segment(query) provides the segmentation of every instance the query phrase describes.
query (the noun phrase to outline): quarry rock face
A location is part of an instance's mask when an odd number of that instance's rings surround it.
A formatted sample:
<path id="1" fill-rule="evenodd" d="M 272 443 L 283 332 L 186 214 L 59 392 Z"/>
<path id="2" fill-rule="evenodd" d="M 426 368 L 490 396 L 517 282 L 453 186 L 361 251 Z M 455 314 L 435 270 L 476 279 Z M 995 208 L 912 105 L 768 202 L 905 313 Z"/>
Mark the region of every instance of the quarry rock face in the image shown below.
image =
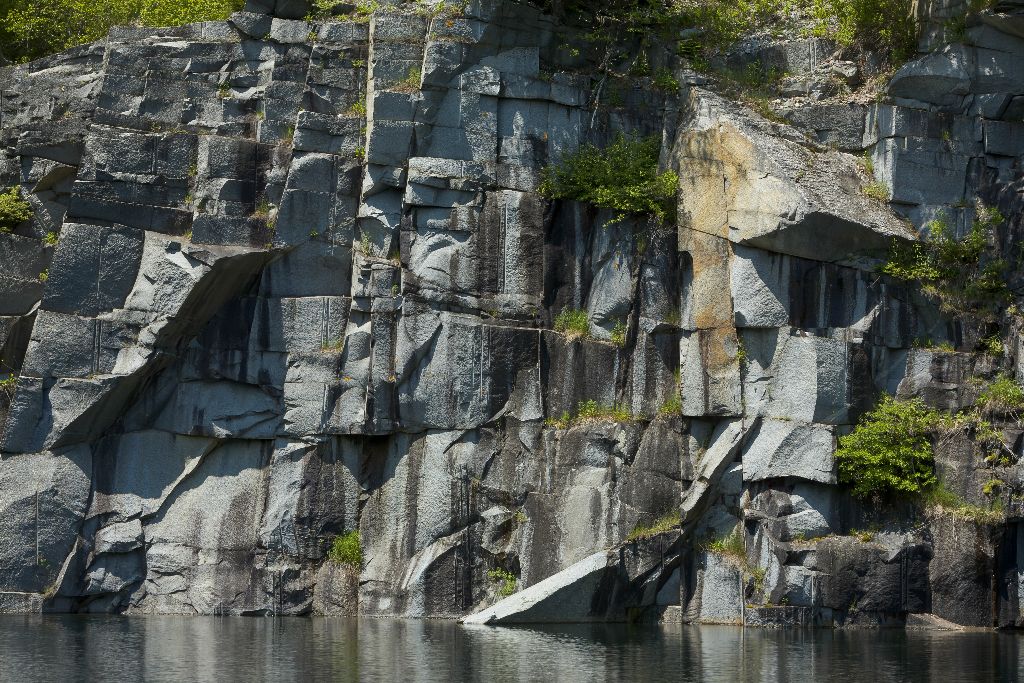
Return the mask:
<path id="1" fill-rule="evenodd" d="M 530 6 L 496 0 L 473 0 L 461 11 L 387 4 L 367 19 L 307 20 L 304 2 L 252 2 L 228 20 L 169 29 L 118 28 L 103 41 L 0 72 L 0 187 L 19 186 L 35 210 L 32 220 L 0 236 L 0 379 L 11 378 L 0 390 L 0 610 L 197 614 L 330 614 L 462 618 L 481 623 L 676 618 L 708 623 L 880 624 L 922 612 L 972 627 L 1020 623 L 1024 543 L 1018 515 L 997 526 L 937 514 L 865 537 L 848 535 L 876 521 L 836 480 L 834 446 L 881 393 L 942 397 L 951 408 L 967 404 L 970 370 L 961 355 L 920 348 L 919 339 L 958 341 L 969 335 L 912 287 L 879 276 L 874 268 L 893 238 L 908 239 L 941 208 L 966 225 L 976 195 L 997 202 L 1019 236 L 1024 114 L 1024 40 L 1017 9 L 993 11 L 958 44 L 906 64 L 889 84 L 891 103 L 793 110 L 789 125 L 772 122 L 713 92 L 665 52 L 652 53 L 652 66 L 674 69 L 683 87 L 670 93 L 642 78 L 612 100 L 600 77 L 604 47 Z M 676 216 L 665 223 L 539 195 L 542 169 L 587 144 L 604 145 L 620 131 L 661 139 L 661 167 L 679 173 Z M 939 450 L 938 461 L 970 498 L 990 475 L 969 444 Z M 327 558 L 334 537 L 360 531 L 361 566 L 337 565 Z M 552 329 L 564 309 L 586 310 L 591 334 L 575 339 Z M 868 198 L 858 158 L 866 150 L 893 203 Z M 630 419 L 568 419 L 587 401 L 617 408 Z M 741 552 L 728 554 L 710 540 L 740 535 Z M 644 532 L 668 515 L 677 523 Z"/>

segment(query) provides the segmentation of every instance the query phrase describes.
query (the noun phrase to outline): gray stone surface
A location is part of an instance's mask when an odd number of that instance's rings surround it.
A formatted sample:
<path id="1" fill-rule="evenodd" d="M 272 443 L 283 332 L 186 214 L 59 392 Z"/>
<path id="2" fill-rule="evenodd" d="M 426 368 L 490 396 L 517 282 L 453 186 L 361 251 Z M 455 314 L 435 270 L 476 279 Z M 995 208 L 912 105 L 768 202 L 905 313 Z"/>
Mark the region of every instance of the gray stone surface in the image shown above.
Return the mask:
<path id="1" fill-rule="evenodd" d="M 984 460 L 968 437 L 946 438 L 936 451 L 937 471 L 965 500 L 989 504 L 980 487 L 995 476 L 1004 481 L 1010 516 L 1006 534 L 933 515 L 924 520 L 857 501 L 834 479 L 834 444 L 884 392 L 920 397 L 940 409 L 967 409 L 978 396 L 970 377 L 990 378 L 1019 364 L 1020 344 L 1007 338 L 1003 357 L 967 352 L 989 332 L 950 319 L 914 286 L 877 275 L 893 238 L 914 240 L 926 222 L 945 213 L 958 231 L 967 230 L 979 196 L 1010 217 L 997 233 L 1003 257 L 1019 242 L 1019 169 L 1024 81 L 1019 13 L 1003 3 L 970 21 L 963 43 L 940 43 L 952 6 L 922 4 L 922 56 L 903 65 L 874 104 L 859 88 L 877 74 L 879 61 L 818 38 L 747 36 L 723 57 L 742 69 L 757 61 L 787 72 L 780 111 L 792 125 L 771 121 L 713 91 L 714 79 L 688 72 L 666 51 L 648 46 L 651 70 L 673 69 L 683 86 L 668 94 L 642 75 L 613 95 L 605 44 L 530 5 L 488 0 L 430 15 L 407 3 L 376 8 L 367 22 L 339 15 L 309 23 L 303 0 L 252 0 L 228 21 L 173 28 L 117 27 L 105 40 L 29 64 L 0 67 L 0 188 L 18 185 L 36 214 L 0 239 L 0 611 L 411 616 L 503 621 L 664 619 L 765 625 L 893 623 L 926 610 L 955 623 L 1020 625 L 1022 561 L 1012 550 L 1019 472 Z M 661 138 L 660 166 L 680 176 L 673 220 L 664 224 L 538 193 L 545 167 L 586 144 L 604 145 L 618 133 Z M 347 568 L 326 560 L 335 537 L 359 530 L 363 564 Z M 741 530 L 746 559 L 706 553 L 705 542 Z M 588 335 L 574 339 L 554 323 L 568 309 L 586 314 Z M 865 196 L 872 180 L 891 190 L 891 203 Z M 914 348 L 949 339 L 961 353 Z"/>
<path id="2" fill-rule="evenodd" d="M 599 590 L 610 563 L 609 553 L 599 552 L 581 560 L 562 571 L 516 594 L 505 599 L 485 610 L 464 617 L 461 623 L 468 624 L 557 623 L 591 621 L 590 605 Z"/>

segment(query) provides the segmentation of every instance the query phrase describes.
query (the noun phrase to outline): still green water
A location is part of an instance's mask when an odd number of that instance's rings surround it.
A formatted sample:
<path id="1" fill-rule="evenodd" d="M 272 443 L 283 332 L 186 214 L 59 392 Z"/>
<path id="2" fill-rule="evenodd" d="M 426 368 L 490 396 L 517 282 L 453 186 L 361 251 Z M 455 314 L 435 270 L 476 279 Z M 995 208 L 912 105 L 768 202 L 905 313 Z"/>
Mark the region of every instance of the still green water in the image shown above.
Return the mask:
<path id="1" fill-rule="evenodd" d="M 0 616 L 0 681 L 208 681 L 216 683 L 239 681 L 785 681 L 1015 681 L 1024 676 L 1024 636 L 1012 633 L 964 633 L 881 631 L 763 630 L 720 627 L 595 625 L 530 628 L 466 627 L 447 622 L 402 620 L 270 618 L 48 616 Z"/>

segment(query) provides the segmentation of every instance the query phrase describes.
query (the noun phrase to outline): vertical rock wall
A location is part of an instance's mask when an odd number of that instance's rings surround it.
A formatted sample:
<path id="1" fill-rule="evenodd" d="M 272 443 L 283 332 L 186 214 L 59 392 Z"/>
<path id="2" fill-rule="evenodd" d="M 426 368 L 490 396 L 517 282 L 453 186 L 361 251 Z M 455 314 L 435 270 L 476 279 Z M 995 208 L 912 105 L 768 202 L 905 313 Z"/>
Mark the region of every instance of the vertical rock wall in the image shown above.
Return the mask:
<path id="1" fill-rule="evenodd" d="M 755 623 L 747 603 L 789 604 L 822 621 L 888 620 L 930 611 L 963 624 L 1015 620 L 1019 563 L 1000 533 L 956 521 L 905 518 L 867 543 L 845 535 L 876 520 L 836 485 L 832 450 L 879 392 L 936 393 L 997 369 L 914 347 L 916 339 L 958 339 L 965 335 L 913 289 L 880 279 L 872 268 L 893 237 L 914 233 L 886 204 L 865 197 L 856 160 L 718 96 L 683 69 L 679 93 L 659 91 L 648 77 L 609 79 L 623 57 L 524 4 L 476 0 L 461 10 L 389 4 L 365 20 L 305 21 L 303 8 L 250 6 L 229 20 L 171 29 L 116 29 L 102 42 L 24 66 L 7 67 L 0 106 L 0 186 L 18 184 L 35 209 L 33 220 L 0 237 L 0 377 L 16 377 L 16 387 L 0 392 L 0 589 L 6 609 L 225 614 L 302 614 L 327 611 L 381 615 L 458 617 L 495 603 L 510 589 L 555 585 L 572 619 L 623 619 L 682 613 L 692 620 Z M 678 218 L 670 227 L 539 196 L 540 169 L 587 143 L 603 144 L 619 131 L 662 138 L 662 165 L 680 174 Z M 912 183 L 934 184 L 907 170 L 911 116 L 906 105 L 876 105 L 840 123 L 852 150 L 870 147 L 899 207 L 916 225 L 938 205 L 1007 185 L 973 185 L 940 201 L 912 195 Z M 968 609 L 957 582 L 977 587 L 994 572 L 1006 579 L 998 614 Z M 332 538 L 351 529 L 361 532 L 363 563 L 356 571 L 327 563 Z M 571 339 L 551 328 L 565 307 L 588 311 L 590 339 Z M 560 422 L 586 401 L 618 406 L 633 419 Z M 705 540 L 741 530 L 748 559 L 738 563 L 704 549 Z M 683 525 L 638 539 L 630 533 L 680 509 Z M 974 167 L 988 163 L 1004 181 L 1018 168 L 988 147 Z M 939 462 L 952 471 L 977 458 L 969 445 Z M 677 68 L 669 54 L 649 46 L 651 67 Z M 542 589 L 529 609 L 550 616 L 551 596 Z M 987 568 L 974 579 L 949 567 L 979 565 Z M 974 400 L 968 389 L 949 400 L 954 408 Z M 963 475 L 965 494 L 986 474 Z M 615 326 L 626 326 L 625 343 L 612 343 Z"/>

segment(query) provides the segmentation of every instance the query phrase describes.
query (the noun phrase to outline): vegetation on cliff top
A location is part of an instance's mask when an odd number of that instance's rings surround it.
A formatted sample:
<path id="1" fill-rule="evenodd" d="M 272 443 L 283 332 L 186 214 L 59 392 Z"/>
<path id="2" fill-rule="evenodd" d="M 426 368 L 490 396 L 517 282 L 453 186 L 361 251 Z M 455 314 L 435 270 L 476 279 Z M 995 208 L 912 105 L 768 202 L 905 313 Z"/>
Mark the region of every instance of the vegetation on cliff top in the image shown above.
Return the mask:
<path id="1" fill-rule="evenodd" d="M 680 30 L 694 29 L 679 43 L 682 50 L 698 60 L 709 52 L 719 50 L 752 33 L 799 34 L 829 38 L 842 45 L 854 45 L 883 53 L 896 62 L 911 57 L 916 46 L 917 27 L 912 8 L 912 0 L 598 0 L 541 0 L 540 6 L 562 16 L 591 17 L 602 26 L 617 24 L 634 33 L 658 32 L 666 37 L 679 35 Z"/>
<path id="2" fill-rule="evenodd" d="M 24 62 L 102 38 L 113 26 L 126 25 L 157 26 L 174 26 L 195 22 L 226 19 L 232 12 L 242 8 L 245 0 L 0 0 L 0 50 L 6 59 L 16 62 Z"/>

